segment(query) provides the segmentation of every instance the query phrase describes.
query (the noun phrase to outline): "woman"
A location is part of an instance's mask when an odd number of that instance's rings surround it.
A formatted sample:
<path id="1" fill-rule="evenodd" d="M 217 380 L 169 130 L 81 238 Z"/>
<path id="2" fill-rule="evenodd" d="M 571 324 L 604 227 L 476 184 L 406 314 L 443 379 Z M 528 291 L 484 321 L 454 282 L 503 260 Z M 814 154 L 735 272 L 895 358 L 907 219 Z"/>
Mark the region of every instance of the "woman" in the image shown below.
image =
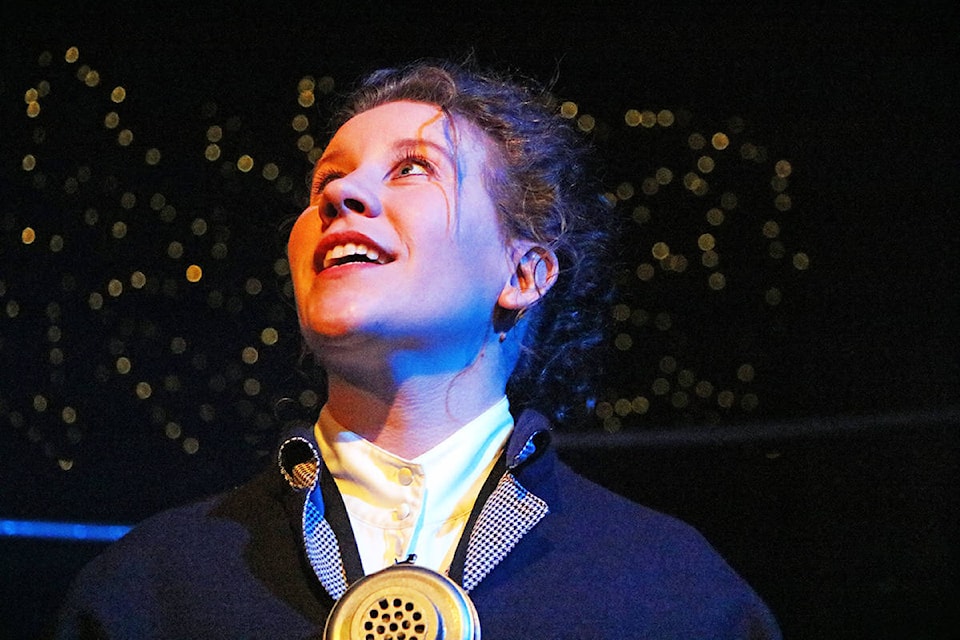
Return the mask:
<path id="1" fill-rule="evenodd" d="M 314 637 L 323 629 L 332 609 L 356 588 L 401 562 L 450 582 L 477 617 L 485 638 L 764 638 L 780 636 L 767 608 L 696 532 L 685 525 L 620 498 L 573 474 L 547 446 L 551 422 L 575 419 L 596 374 L 606 287 L 610 221 L 579 138 L 533 89 L 443 62 L 373 73 L 345 103 L 334 134 L 315 168 L 310 204 L 297 220 L 289 240 L 289 258 L 302 334 L 327 377 L 327 400 L 315 424 L 289 436 L 279 450 L 280 471 L 270 470 L 232 493 L 159 515 L 143 524 L 80 574 L 63 617 L 63 637 Z"/>

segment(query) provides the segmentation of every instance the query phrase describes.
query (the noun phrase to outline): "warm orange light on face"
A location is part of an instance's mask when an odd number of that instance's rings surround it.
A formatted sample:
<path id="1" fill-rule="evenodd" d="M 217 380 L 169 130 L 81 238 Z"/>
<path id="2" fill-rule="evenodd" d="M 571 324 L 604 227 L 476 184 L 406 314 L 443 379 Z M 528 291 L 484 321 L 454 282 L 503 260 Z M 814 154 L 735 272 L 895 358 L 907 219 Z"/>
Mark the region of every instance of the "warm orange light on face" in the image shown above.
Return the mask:
<path id="1" fill-rule="evenodd" d="M 264 145 L 255 115 L 213 90 L 201 97 L 197 113 L 159 130 L 142 110 L 146 69 L 122 79 L 103 59 L 91 60 L 74 47 L 39 54 L 35 80 L 11 90 L 22 135 L 12 139 L 23 185 L 49 201 L 66 202 L 59 217 L 15 213 L 3 220 L 14 260 L 34 260 L 51 274 L 48 287 L 28 291 L 8 273 L 0 273 L 0 316 L 12 333 L 19 326 L 40 326 L 42 382 L 58 389 L 64 370 L 87 371 L 87 382 L 102 382 L 130 369 L 155 391 L 148 402 L 172 413 L 181 412 L 174 390 L 211 384 L 223 394 L 203 407 L 203 422 L 225 419 L 232 409 L 229 392 L 242 396 L 245 424 L 256 424 L 272 413 L 258 401 L 275 395 L 274 382 L 258 368 L 292 361 L 300 354 L 289 264 L 279 243 L 253 247 L 249 238 L 277 228 L 277 219 L 257 220 L 253 229 L 228 188 L 236 182 L 245 194 L 279 199 L 281 209 L 304 195 L 303 173 L 320 155 L 333 78 L 295 76 L 282 88 L 267 119 L 279 123 L 279 145 Z M 794 290 L 818 257 L 803 250 L 790 230 L 807 223 L 794 183 L 811 186 L 807 169 L 768 150 L 740 117 L 718 120 L 659 105 L 625 103 L 605 121 L 617 93 L 556 97 L 555 109 L 574 129 L 612 149 L 604 197 L 629 233 L 621 283 L 628 294 L 612 309 L 620 353 L 631 364 L 648 357 L 652 374 L 610 391 L 595 411 L 607 430 L 626 428 L 643 413 L 659 421 L 665 408 L 696 417 L 720 408 L 749 411 L 758 406 L 752 380 L 735 375 L 746 354 L 716 370 L 705 370 L 712 354 L 691 353 L 697 341 L 706 352 L 721 343 L 745 338 L 723 333 L 724 326 L 691 327 L 691 310 L 720 311 L 753 294 L 760 310 L 780 322 L 800 304 Z M 206 318 L 222 321 L 240 312 L 254 324 L 221 354 L 203 353 L 207 345 L 182 326 L 164 326 L 165 317 L 136 318 L 130 310 L 158 303 L 188 317 L 198 308 Z M 211 192 L 202 202 L 166 185 L 167 171 L 192 161 Z M 75 347 L 86 335 L 75 318 L 98 318 L 112 343 L 106 355 L 86 357 Z M 156 340 L 172 367 L 182 362 L 184 370 L 147 379 L 140 354 Z M 85 313 L 45 318 L 31 295 L 80 301 Z M 305 408 L 323 403 L 314 392 L 284 389 Z M 63 395 L 38 389 L 51 403 L 47 415 L 60 415 Z M 72 132 L 56 125 L 64 108 L 70 108 Z M 657 368 L 665 353 L 677 360 L 669 374 Z M 125 395 L 137 399 L 134 379 L 123 385 Z M 660 303 L 682 295 L 685 308 Z M 682 353 L 672 341 L 687 339 L 691 349 Z M 744 274 L 746 259 L 757 259 L 755 272 Z M 62 422 L 84 427 L 83 414 Z M 169 437 L 183 442 L 183 429 L 172 429 Z M 654 375 L 664 378 L 653 394 L 650 383 Z M 150 336 L 145 323 L 154 322 L 159 338 Z M 52 160 L 82 151 L 70 163 Z M 169 418 L 152 420 L 161 433 Z M 755 379 L 766 377 L 758 359 Z M 89 251 L 98 241 L 106 253 Z M 6 339 L 8 354 L 16 341 Z"/>

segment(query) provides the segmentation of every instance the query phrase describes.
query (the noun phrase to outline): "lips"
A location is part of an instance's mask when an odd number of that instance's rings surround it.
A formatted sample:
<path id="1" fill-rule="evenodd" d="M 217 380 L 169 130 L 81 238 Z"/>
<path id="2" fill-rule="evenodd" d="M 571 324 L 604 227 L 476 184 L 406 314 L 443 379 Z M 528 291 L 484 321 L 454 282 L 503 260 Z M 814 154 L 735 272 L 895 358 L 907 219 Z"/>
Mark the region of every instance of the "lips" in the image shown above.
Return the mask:
<path id="1" fill-rule="evenodd" d="M 331 233 L 325 236 L 319 244 L 314 254 L 314 265 L 317 272 L 335 268 L 348 264 L 358 263 L 376 265 L 383 265 L 393 261 L 396 257 L 367 236 L 357 232 L 345 231 Z"/>

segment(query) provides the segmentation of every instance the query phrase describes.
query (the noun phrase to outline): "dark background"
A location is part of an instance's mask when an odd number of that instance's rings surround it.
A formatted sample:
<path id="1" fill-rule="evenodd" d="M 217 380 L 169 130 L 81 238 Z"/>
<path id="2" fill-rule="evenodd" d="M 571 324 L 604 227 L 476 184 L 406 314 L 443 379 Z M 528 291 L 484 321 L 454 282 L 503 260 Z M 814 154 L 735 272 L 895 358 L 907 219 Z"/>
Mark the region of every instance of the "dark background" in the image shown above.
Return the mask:
<path id="1" fill-rule="evenodd" d="M 297 82 L 305 76 L 331 77 L 338 91 L 363 71 L 424 56 L 465 57 L 555 82 L 551 91 L 597 119 L 590 136 L 604 156 L 610 192 L 627 180 L 638 189 L 615 209 L 624 218 L 619 305 L 615 333 L 630 337 L 630 348 L 613 348 L 594 420 L 559 440 L 570 463 L 620 492 L 698 525 L 775 609 L 788 638 L 952 638 L 957 627 L 958 523 L 957 220 L 957 12 L 952 3 L 801 3 L 786 9 L 760 3 L 486 3 L 437 5 L 354 1 L 173 7 L 162 3 L 5 4 L 0 11 L 3 59 L 0 82 L 0 517 L 133 523 L 151 512 L 231 486 L 261 466 L 283 419 L 313 412 L 309 375 L 298 367 L 299 342 L 282 268 L 284 222 L 297 213 L 308 166 L 290 123 L 295 114 L 307 115 L 320 144 L 328 95 L 307 108 L 297 104 Z M 99 545 L 0 538 L 0 565 L 5 575 L 0 613 L 12 638 L 40 632 L 70 577 Z M 699 155 L 689 148 L 690 133 L 728 132 L 734 144 L 716 157 L 709 194 L 696 198 L 677 185 Z M 660 239 L 689 258 L 690 268 L 641 281 L 633 273 Z M 708 230 L 717 236 L 727 288 L 709 290 L 695 238 Z M 769 180 L 776 160 L 789 160 L 789 210 L 776 210 Z M 627 127 L 626 110 L 670 110 L 679 116 L 671 127 Z M 728 190 L 740 202 L 715 229 L 702 215 Z M 678 176 L 656 194 L 640 194 L 641 180 L 666 165 Z M 45 79 L 51 85 L 36 119 L 27 117 L 24 93 Z M 223 126 L 222 157 L 213 163 L 203 157 L 210 125 Z M 786 257 L 776 258 L 759 228 L 775 220 Z M 683 369 L 713 386 L 703 399 L 681 382 Z M 259 174 L 272 161 L 292 187 L 284 192 Z M 765 161 L 745 161 L 736 152 L 744 141 L 764 147 Z M 89 88 L 75 76 L 83 63 L 100 72 L 101 83 Z M 191 286 L 181 274 L 192 263 L 203 265 L 204 279 Z M 256 159 L 249 175 L 230 165 L 244 152 Z M 115 133 L 126 126 L 135 133 L 132 146 L 117 146 Z M 171 218 L 150 199 L 158 192 L 177 212 Z M 108 131 L 102 118 L 115 109 L 122 126 Z M 268 325 L 280 333 L 274 346 L 259 340 Z M 649 223 L 634 222 L 637 205 L 653 211 Z M 142 160 L 152 146 L 163 152 L 158 166 Z M 182 259 L 166 254 L 171 240 L 184 244 Z M 125 102 L 109 102 L 111 88 L 125 86 Z M 763 294 L 775 286 L 783 302 L 768 305 Z M 796 252 L 810 257 L 808 270 L 792 266 Z M 247 346 L 259 349 L 255 364 L 240 359 Z M 125 284 L 121 296 L 107 293 L 111 278 Z M 135 270 L 147 274 L 142 290 L 130 284 Z M 76 64 L 63 61 L 69 46 L 80 48 Z M 129 375 L 115 369 L 122 356 L 133 362 Z M 25 155 L 37 157 L 37 169 L 23 171 Z M 177 336 L 188 345 L 182 354 L 170 349 Z M 28 226 L 37 232 L 33 244 L 20 239 Z M 96 291 L 105 301 L 95 310 L 88 300 Z M 122 239 L 112 235 L 118 221 L 128 228 Z M 196 218 L 208 223 L 206 233 L 193 232 Z M 723 389 L 734 399 L 730 407 L 718 402 Z M 668 328 L 649 319 L 667 313 Z M 736 375 L 748 363 L 755 375 Z"/>

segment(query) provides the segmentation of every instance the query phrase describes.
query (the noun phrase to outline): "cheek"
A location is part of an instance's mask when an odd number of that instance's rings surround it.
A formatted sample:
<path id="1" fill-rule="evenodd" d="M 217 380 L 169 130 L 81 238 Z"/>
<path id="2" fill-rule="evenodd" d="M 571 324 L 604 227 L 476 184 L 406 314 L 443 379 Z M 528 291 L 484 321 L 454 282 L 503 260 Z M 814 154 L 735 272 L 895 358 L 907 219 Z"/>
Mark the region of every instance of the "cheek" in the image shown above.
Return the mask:
<path id="1" fill-rule="evenodd" d="M 319 216 L 316 207 L 308 207 L 297 219 L 288 238 L 287 251 L 289 261 L 292 265 L 302 260 L 304 255 L 310 255 L 314 249 L 319 235 Z"/>
<path id="2" fill-rule="evenodd" d="M 497 266 L 501 268 L 510 261 L 500 220 L 493 203 L 485 191 L 474 193 L 474 197 L 462 199 L 461 216 L 456 232 L 459 244 L 467 251 L 474 256 L 474 260 L 478 262 L 482 261 L 489 267 Z"/>
<path id="3" fill-rule="evenodd" d="M 431 186 L 420 193 L 404 193 L 402 198 L 384 199 L 385 219 L 382 223 L 381 233 L 394 234 L 403 251 L 417 259 L 424 256 L 437 258 L 445 252 L 456 239 L 456 223 L 452 211 L 446 207 L 446 201 L 441 191 Z"/>

